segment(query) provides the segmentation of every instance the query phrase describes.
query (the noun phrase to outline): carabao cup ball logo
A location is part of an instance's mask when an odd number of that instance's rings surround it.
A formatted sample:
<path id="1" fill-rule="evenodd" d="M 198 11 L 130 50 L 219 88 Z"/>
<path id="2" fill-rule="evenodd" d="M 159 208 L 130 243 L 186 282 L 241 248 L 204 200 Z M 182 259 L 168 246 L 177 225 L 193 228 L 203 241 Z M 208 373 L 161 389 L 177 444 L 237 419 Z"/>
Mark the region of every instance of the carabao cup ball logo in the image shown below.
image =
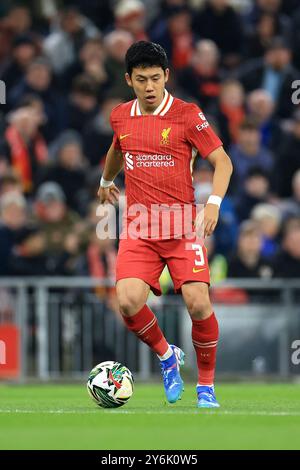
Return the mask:
<path id="1" fill-rule="evenodd" d="M 87 389 L 90 396 L 100 407 L 107 408 L 114 408 L 122 406 L 129 400 L 133 393 L 134 386 L 134 382 L 132 374 L 128 368 L 117 362 L 111 361 L 106 361 L 95 366 L 90 373 L 87 383 Z"/>

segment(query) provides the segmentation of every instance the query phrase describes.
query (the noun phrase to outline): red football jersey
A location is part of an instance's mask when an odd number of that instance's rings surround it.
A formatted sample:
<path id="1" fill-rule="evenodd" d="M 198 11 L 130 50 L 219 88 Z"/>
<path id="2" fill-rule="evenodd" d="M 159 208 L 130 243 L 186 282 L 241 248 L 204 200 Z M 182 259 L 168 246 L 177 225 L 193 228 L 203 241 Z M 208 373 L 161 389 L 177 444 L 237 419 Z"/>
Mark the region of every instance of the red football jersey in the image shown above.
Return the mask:
<path id="1" fill-rule="evenodd" d="M 202 158 L 206 158 L 211 152 L 223 144 L 210 126 L 201 110 L 197 105 L 175 98 L 165 90 L 164 100 L 152 115 L 142 115 L 137 99 L 117 106 L 111 113 L 111 125 L 114 132 L 114 144 L 115 148 L 121 149 L 124 159 L 125 177 L 125 194 L 127 198 L 127 211 L 133 204 L 139 204 L 149 210 L 156 205 L 163 205 L 167 207 L 181 207 L 185 205 L 194 206 L 194 191 L 192 183 L 192 171 L 193 163 L 198 151 Z M 128 211 L 127 222 L 133 221 L 135 217 Z M 172 229 L 171 238 L 177 230 Z"/>

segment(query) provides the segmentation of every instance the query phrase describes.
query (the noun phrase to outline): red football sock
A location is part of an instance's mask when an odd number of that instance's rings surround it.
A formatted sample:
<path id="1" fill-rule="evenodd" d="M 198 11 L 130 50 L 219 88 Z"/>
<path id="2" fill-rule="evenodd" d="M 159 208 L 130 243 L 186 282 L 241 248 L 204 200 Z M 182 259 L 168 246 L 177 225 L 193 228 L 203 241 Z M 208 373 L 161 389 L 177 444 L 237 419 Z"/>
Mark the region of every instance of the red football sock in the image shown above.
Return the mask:
<path id="1" fill-rule="evenodd" d="M 219 334 L 218 323 L 213 312 L 211 316 L 203 320 L 192 320 L 192 339 L 195 349 L 197 357 L 198 373 L 198 384 L 209 385 L 214 384 L 214 377 L 216 360 L 217 344 Z"/>
<path id="2" fill-rule="evenodd" d="M 134 333 L 156 353 L 160 356 L 164 355 L 167 351 L 169 346 L 158 324 L 157 319 L 154 314 L 149 308 L 149 307 L 145 304 L 140 311 L 131 317 L 123 316 L 124 321 L 128 329 Z"/>

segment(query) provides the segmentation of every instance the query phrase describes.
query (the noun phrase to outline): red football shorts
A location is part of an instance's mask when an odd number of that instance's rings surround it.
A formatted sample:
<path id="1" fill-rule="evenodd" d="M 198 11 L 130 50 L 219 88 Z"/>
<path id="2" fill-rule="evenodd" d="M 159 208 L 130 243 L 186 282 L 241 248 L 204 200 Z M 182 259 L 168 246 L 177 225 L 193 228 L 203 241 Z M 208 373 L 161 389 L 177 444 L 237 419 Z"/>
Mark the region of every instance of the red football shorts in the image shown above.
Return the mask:
<path id="1" fill-rule="evenodd" d="M 185 238 L 179 239 L 154 240 L 148 239 L 133 239 L 129 238 L 120 240 L 116 269 L 116 280 L 127 278 L 137 278 L 141 279 L 148 284 L 155 295 L 161 295 L 161 291 L 159 280 L 161 274 L 166 264 L 167 264 L 174 286 L 175 293 L 180 293 L 182 284 L 189 281 L 210 283 L 210 278 L 208 261 L 205 247 L 200 245 L 198 240 L 194 239 L 189 240 Z"/>

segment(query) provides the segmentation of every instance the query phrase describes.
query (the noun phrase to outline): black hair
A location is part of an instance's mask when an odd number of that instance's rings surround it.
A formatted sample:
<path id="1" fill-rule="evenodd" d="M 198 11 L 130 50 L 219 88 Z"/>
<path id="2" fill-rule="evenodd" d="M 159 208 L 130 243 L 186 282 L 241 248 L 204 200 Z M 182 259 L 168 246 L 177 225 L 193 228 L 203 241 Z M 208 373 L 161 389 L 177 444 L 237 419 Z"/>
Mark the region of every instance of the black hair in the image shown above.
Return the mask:
<path id="1" fill-rule="evenodd" d="M 140 41 L 135 43 L 128 49 L 125 57 L 126 69 L 127 73 L 131 76 L 133 68 L 137 67 L 141 67 L 143 68 L 156 66 L 160 67 L 165 71 L 168 66 L 168 61 L 166 53 L 162 46 L 158 44 L 152 42 L 144 41 Z"/>

